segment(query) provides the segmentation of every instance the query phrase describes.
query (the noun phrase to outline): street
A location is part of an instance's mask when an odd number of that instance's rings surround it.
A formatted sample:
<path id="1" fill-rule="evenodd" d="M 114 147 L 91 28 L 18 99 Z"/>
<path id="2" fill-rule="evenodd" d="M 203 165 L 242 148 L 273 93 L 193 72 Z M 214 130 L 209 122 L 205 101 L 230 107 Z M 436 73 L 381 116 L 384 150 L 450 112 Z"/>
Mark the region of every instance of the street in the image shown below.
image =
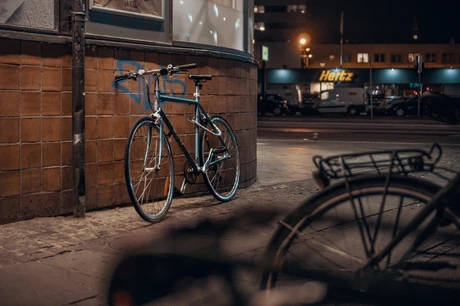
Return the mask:
<path id="1" fill-rule="evenodd" d="M 131 205 L 114 209 L 89 212 L 84 220 L 66 216 L 51 218 L 40 218 L 0 226 L 0 276 L 0 299 L 7 305 L 106 305 L 107 287 L 113 266 L 126 251 L 151 246 L 153 238 L 159 237 L 169 229 L 186 224 L 193 224 L 196 220 L 207 216 L 215 221 L 227 219 L 240 213 L 246 213 L 252 209 L 273 209 L 289 213 L 319 189 L 310 177 L 314 167 L 311 160 L 314 155 L 331 155 L 370 150 L 413 148 L 423 148 L 428 150 L 433 142 L 440 142 L 445 153 L 440 165 L 460 171 L 460 146 L 459 142 L 460 126 L 448 126 L 429 120 L 425 126 L 418 121 L 402 122 L 396 119 L 386 119 L 374 125 L 366 118 L 356 118 L 340 117 L 334 118 L 272 117 L 259 120 L 257 182 L 248 188 L 239 190 L 234 200 L 223 205 L 210 196 L 174 199 L 168 217 L 160 223 L 149 224 L 142 221 Z M 228 234 L 223 240 L 223 250 L 232 257 L 259 259 L 276 227 L 276 222 L 267 222 L 263 228 L 246 230 Z M 260 274 L 243 275 L 240 280 L 248 291 L 255 292 L 260 282 Z M 457 244 L 451 240 L 446 250 L 457 255 Z M 343 295 L 336 295 L 335 305 L 344 305 Z M 420 208 L 409 210 L 409 218 Z M 318 140 L 312 140 L 313 133 L 318 133 Z M 337 240 L 345 233 L 340 231 Z M 411 130 L 410 136 L 403 131 Z"/>
<path id="2" fill-rule="evenodd" d="M 368 143 L 414 144 L 423 144 L 436 142 L 442 144 L 452 144 L 460 145 L 460 125 L 448 125 L 444 123 L 427 119 L 423 119 L 388 117 L 368 117 L 332 116 L 287 117 L 267 117 L 259 118 L 258 125 L 258 139 L 274 139 L 313 140 L 313 133 L 318 133 L 318 141 L 333 141 Z"/>
<path id="3" fill-rule="evenodd" d="M 418 148 L 428 150 L 434 142 L 440 144 L 443 150 L 443 156 L 442 163 L 460 169 L 460 125 L 451 126 L 432 120 L 425 120 L 393 118 L 368 118 L 341 116 L 331 116 L 327 117 L 268 117 L 260 118 L 258 122 L 258 180 L 255 184 L 269 184 L 277 182 L 310 178 L 314 166 L 311 158 L 316 155 L 327 156 L 368 151 L 411 148 Z M 317 140 L 314 139 L 314 133 L 317 133 Z"/>

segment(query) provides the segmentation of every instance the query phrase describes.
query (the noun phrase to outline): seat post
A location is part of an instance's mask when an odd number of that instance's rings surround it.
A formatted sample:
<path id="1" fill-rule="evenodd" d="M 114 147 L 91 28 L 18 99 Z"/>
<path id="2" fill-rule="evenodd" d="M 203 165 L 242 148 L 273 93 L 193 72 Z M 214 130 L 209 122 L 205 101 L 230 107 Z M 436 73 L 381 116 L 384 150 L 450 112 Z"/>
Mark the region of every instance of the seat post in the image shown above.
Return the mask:
<path id="1" fill-rule="evenodd" d="M 196 87 L 195 93 L 195 97 L 198 98 L 199 98 L 200 94 L 200 91 L 203 85 L 202 84 L 200 81 L 195 80 L 195 89 Z"/>

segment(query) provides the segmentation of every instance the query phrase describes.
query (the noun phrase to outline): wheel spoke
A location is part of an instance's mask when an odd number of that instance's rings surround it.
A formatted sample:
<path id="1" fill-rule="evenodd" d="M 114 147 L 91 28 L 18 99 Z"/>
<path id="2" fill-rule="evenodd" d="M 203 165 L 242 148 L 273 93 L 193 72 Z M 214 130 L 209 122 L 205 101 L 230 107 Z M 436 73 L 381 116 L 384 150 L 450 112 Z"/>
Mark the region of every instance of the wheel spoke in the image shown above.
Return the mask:
<path id="1" fill-rule="evenodd" d="M 143 118 L 137 122 L 128 140 L 129 148 L 125 157 L 125 164 L 128 170 L 125 171 L 128 190 L 131 199 L 138 213 L 147 221 L 154 222 L 161 220 L 166 215 L 172 200 L 172 196 L 174 181 L 174 167 L 169 145 L 165 136 L 161 137 L 163 143 L 162 148 L 162 152 L 159 152 L 160 146 L 160 137 L 158 127 L 153 124 L 151 120 Z"/>
<path id="2" fill-rule="evenodd" d="M 407 235 L 384 256 L 380 253 L 389 246 L 391 242 L 415 217 L 439 190 L 437 186 L 406 177 L 394 177 L 389 186 L 385 175 L 378 175 L 374 178 L 353 178 L 349 184 L 342 182 L 337 187 L 326 190 L 320 195 L 315 196 L 285 218 L 274 235 L 266 253 L 266 260 L 281 268 L 281 272 L 265 272 L 262 288 L 286 286 L 297 279 L 295 275 L 303 275 L 307 277 L 309 272 L 317 279 L 354 289 L 364 290 L 379 289 L 389 282 L 400 282 L 402 272 L 411 281 L 429 280 L 441 267 L 454 268 L 445 265 L 446 250 L 452 250 L 452 242 L 448 242 L 452 236 L 458 239 L 459 234 L 452 226 L 452 231 L 435 232 L 436 226 L 439 222 L 439 216 L 430 217 L 417 229 Z M 372 258 L 382 258 L 375 264 Z M 361 269 L 369 266 L 369 270 Z M 299 268 L 301 273 L 295 273 Z"/>

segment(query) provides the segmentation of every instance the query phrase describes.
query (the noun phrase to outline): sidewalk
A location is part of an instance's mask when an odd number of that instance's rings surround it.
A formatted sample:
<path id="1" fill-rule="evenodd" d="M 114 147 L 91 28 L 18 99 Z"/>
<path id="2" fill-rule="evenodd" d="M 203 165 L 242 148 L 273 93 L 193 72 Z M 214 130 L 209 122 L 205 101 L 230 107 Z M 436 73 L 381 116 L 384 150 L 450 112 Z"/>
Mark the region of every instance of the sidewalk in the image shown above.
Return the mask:
<path id="1" fill-rule="evenodd" d="M 251 208 L 284 209 L 288 211 L 298 205 L 318 189 L 311 179 L 264 186 L 258 184 L 238 191 L 237 196 L 229 203 L 221 204 L 211 196 L 196 198 L 175 198 L 166 219 L 156 225 L 143 222 L 131 206 L 103 211 L 89 212 L 85 219 L 77 219 L 71 216 L 66 217 L 42 218 L 14 223 L 0 226 L 0 305 L 106 305 L 106 287 L 109 276 L 107 272 L 125 250 L 144 246 L 167 229 L 207 216 L 216 220 L 222 220 L 228 218 L 239 211 L 244 211 Z M 243 241 L 240 236 L 237 243 L 229 243 L 234 246 L 231 251 L 235 255 L 249 253 L 254 256 L 262 252 L 274 229 L 274 225 L 270 225 L 265 232 L 259 232 Z"/>

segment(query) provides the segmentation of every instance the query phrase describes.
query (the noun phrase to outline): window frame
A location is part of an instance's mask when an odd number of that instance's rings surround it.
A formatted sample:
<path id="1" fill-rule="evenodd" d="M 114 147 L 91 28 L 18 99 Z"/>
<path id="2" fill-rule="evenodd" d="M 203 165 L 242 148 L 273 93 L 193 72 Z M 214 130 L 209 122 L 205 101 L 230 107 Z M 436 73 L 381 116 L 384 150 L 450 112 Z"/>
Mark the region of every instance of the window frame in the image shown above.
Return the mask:
<path id="1" fill-rule="evenodd" d="M 441 62 L 445 64 L 450 64 L 455 63 L 455 53 L 451 52 L 444 52 L 442 53 Z"/>
<path id="2" fill-rule="evenodd" d="M 265 13 L 265 6 L 263 5 L 254 5 L 254 9 L 253 10 L 254 14 L 261 14 Z M 259 8 L 262 8 L 262 11 L 259 11 Z"/>
<path id="3" fill-rule="evenodd" d="M 361 52 L 357 53 L 357 63 L 369 63 L 369 53 L 367 52 Z M 364 55 L 368 56 L 367 57 L 367 61 L 364 60 Z M 362 61 L 359 60 L 360 56 L 361 54 L 362 60 Z"/>
<path id="4" fill-rule="evenodd" d="M 436 63 L 437 61 L 437 53 L 433 52 L 425 52 L 425 55 L 424 62 L 429 63 Z"/>
<path id="5" fill-rule="evenodd" d="M 374 62 L 377 63 L 385 63 L 386 61 L 385 57 L 385 53 L 374 53 Z"/>
<path id="6" fill-rule="evenodd" d="M 390 62 L 393 63 L 402 63 L 402 54 L 400 53 L 392 53 L 390 56 Z M 398 58 L 399 56 L 399 60 L 397 60 Z M 395 58 L 395 60 L 392 59 Z"/>
<path id="7" fill-rule="evenodd" d="M 407 57 L 408 63 L 415 63 L 416 61 L 417 56 L 423 55 L 421 53 L 417 52 L 409 52 Z M 411 60 L 410 61 L 410 57 L 412 54 L 413 59 Z"/>
<path id="8" fill-rule="evenodd" d="M 343 52 L 343 57 L 342 59 L 343 63 L 350 63 L 354 62 L 352 60 L 353 55 L 352 57 L 352 53 L 349 53 L 345 52 L 344 54 Z"/>

